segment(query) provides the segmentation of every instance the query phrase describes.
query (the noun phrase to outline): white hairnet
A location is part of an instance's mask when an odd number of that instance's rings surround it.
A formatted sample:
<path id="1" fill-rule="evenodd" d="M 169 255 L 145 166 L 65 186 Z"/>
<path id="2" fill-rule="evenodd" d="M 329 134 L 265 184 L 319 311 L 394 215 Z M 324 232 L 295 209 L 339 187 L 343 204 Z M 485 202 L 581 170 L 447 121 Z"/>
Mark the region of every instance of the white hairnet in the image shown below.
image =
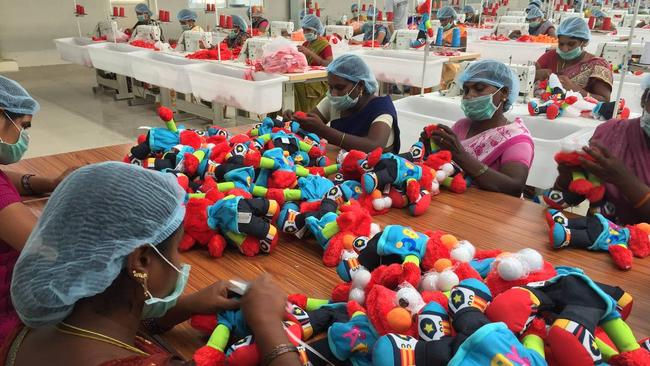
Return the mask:
<path id="1" fill-rule="evenodd" d="M 368 93 L 373 94 L 376 92 L 378 85 L 374 75 L 367 65 L 359 56 L 351 54 L 344 54 L 333 61 L 328 65 L 327 70 L 328 72 L 355 83 L 360 81 L 364 81 L 365 88 Z"/>
<path id="2" fill-rule="evenodd" d="M 238 28 L 244 32 L 247 32 L 248 30 L 248 26 L 244 18 L 238 15 L 233 15 L 232 18 L 233 22 L 233 26 L 237 26 Z"/>
<path id="3" fill-rule="evenodd" d="M 15 81 L 0 75 L 0 108 L 12 113 L 19 114 L 33 115 L 37 113 L 40 108 L 39 103 L 29 95 L 27 91 L 19 84 Z"/>
<path id="4" fill-rule="evenodd" d="M 444 19 L 451 18 L 455 20 L 457 18 L 457 14 L 455 10 L 450 6 L 445 6 L 438 10 L 437 14 L 437 18 L 440 19 Z"/>
<path id="5" fill-rule="evenodd" d="M 543 18 L 544 16 L 543 12 L 539 8 L 535 7 L 532 7 L 528 12 L 526 15 L 526 19 L 529 20 L 537 18 Z"/>
<path id="6" fill-rule="evenodd" d="M 135 12 L 138 13 L 142 13 L 140 14 L 146 13 L 150 15 L 151 17 L 152 13 L 148 5 L 144 3 L 140 3 L 135 6 Z"/>
<path id="7" fill-rule="evenodd" d="M 187 9 L 182 9 L 177 15 L 177 19 L 180 21 L 185 21 L 192 20 L 196 21 L 198 18 L 198 14 L 195 12 L 191 10 Z"/>
<path id="8" fill-rule="evenodd" d="M 642 80 L 641 83 L 641 89 L 644 90 L 649 89 L 650 87 L 650 74 L 646 74 Z"/>
<path id="9" fill-rule="evenodd" d="M 72 311 L 77 301 L 103 292 L 112 284 L 124 267 L 126 257 L 139 247 L 147 244 L 158 245 L 171 236 L 181 226 L 185 212 L 184 200 L 185 194 L 172 174 L 162 173 L 119 162 L 109 162 L 87 166 L 79 169 L 66 178 L 52 194 L 36 226 L 30 236 L 15 266 L 11 288 L 11 297 L 15 308 L 23 323 L 30 327 L 36 327 L 55 324 L 66 318 Z"/>
<path id="10" fill-rule="evenodd" d="M 463 8 L 462 12 L 465 14 L 474 14 L 475 12 L 474 8 L 470 5 L 465 5 Z"/>
<path id="11" fill-rule="evenodd" d="M 582 18 L 574 17 L 570 17 L 561 22 L 561 23 L 557 30 L 557 36 L 567 36 L 573 38 L 577 38 L 586 40 L 590 40 L 591 34 L 587 24 Z"/>
<path id="12" fill-rule="evenodd" d="M 500 88 L 505 87 L 509 89 L 508 99 L 504 106 L 504 111 L 509 110 L 517 98 L 519 91 L 519 82 L 518 78 L 515 74 L 508 66 L 501 62 L 494 60 L 480 60 L 473 63 L 464 71 L 459 80 L 462 86 L 466 82 L 482 82 Z"/>
<path id="13" fill-rule="evenodd" d="M 308 14 L 302 19 L 301 24 L 301 28 L 308 29 L 310 29 L 314 31 L 319 35 L 323 35 L 325 31 L 325 30 L 322 23 L 319 18 L 312 14 Z"/>

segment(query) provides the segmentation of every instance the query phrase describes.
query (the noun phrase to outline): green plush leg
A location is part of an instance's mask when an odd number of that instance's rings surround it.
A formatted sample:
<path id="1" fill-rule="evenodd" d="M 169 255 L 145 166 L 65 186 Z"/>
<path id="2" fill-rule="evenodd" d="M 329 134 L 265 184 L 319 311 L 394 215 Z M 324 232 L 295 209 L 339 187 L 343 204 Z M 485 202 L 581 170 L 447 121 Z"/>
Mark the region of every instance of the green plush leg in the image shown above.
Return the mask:
<path id="1" fill-rule="evenodd" d="M 619 353 L 618 352 L 612 348 L 606 343 L 598 338 L 595 339 L 596 343 L 602 355 L 603 359 L 607 362 L 611 359 L 610 358 L 615 356 Z"/>
<path id="2" fill-rule="evenodd" d="M 636 350 L 640 347 L 636 340 L 630 327 L 620 318 L 616 318 L 608 321 L 600 325 L 614 343 L 620 352 L 627 352 Z"/>
<path id="3" fill-rule="evenodd" d="M 205 193 L 192 193 L 187 196 L 191 199 L 203 199 L 207 196 L 206 195 Z"/>
<path id="4" fill-rule="evenodd" d="M 573 181 L 581 179 L 587 179 L 586 175 L 582 171 L 578 170 L 574 170 L 572 173 L 572 179 Z"/>
<path id="5" fill-rule="evenodd" d="M 214 331 L 212 333 L 207 343 L 207 345 L 220 351 L 224 352 L 230 337 L 230 329 L 222 324 L 218 324 Z"/>
<path id="6" fill-rule="evenodd" d="M 304 152 L 308 152 L 311 150 L 312 146 L 312 145 L 307 143 L 303 141 L 299 141 L 299 149 Z"/>
<path id="7" fill-rule="evenodd" d="M 252 195 L 256 197 L 260 197 L 265 198 L 268 192 L 268 188 L 260 186 L 254 186 L 252 190 Z"/>
<path id="8" fill-rule="evenodd" d="M 249 131 L 249 136 L 254 137 L 260 136 L 259 135 L 259 129 L 255 128 Z"/>
<path id="9" fill-rule="evenodd" d="M 441 185 L 444 187 L 448 188 L 451 187 L 453 180 L 453 178 L 452 177 L 448 177 L 446 178 L 445 178 Z"/>
<path id="10" fill-rule="evenodd" d="M 302 191 L 299 189 L 285 189 L 284 191 L 284 195 L 285 201 L 298 201 L 302 200 Z"/>
<path id="11" fill-rule="evenodd" d="M 601 184 L 601 180 L 596 175 L 589 173 L 587 176 L 587 180 L 593 184 L 595 186 L 600 186 Z"/>
<path id="12" fill-rule="evenodd" d="M 332 222 L 328 223 L 323 227 L 322 231 L 322 235 L 328 240 L 338 233 L 341 230 L 335 220 Z"/>
<path id="13" fill-rule="evenodd" d="M 236 233 L 231 231 L 227 231 L 225 234 L 226 237 L 237 245 L 238 249 L 244 241 L 246 237 L 246 234 L 240 233 Z"/>
<path id="14" fill-rule="evenodd" d="M 431 153 L 435 153 L 439 151 L 440 149 L 436 142 L 431 138 L 429 139 L 430 145 Z"/>
<path id="15" fill-rule="evenodd" d="M 198 150 L 193 153 L 193 154 L 198 160 L 200 163 L 205 158 L 205 154 L 206 155 L 204 150 Z"/>
<path id="16" fill-rule="evenodd" d="M 234 182 L 223 182 L 217 184 L 217 189 L 221 192 L 226 192 L 235 188 L 236 187 Z"/>
<path id="17" fill-rule="evenodd" d="M 306 177 L 310 175 L 310 171 L 306 168 L 300 165 L 296 165 L 295 168 L 295 172 L 298 177 Z"/>
<path id="18" fill-rule="evenodd" d="M 178 130 L 175 122 L 172 118 L 171 120 L 166 122 L 166 128 L 172 132 L 178 132 Z"/>
<path id="19" fill-rule="evenodd" d="M 316 310 L 325 305 L 329 304 L 329 300 L 325 299 L 308 298 L 307 300 L 306 307 L 305 311 L 312 311 Z"/>
<path id="20" fill-rule="evenodd" d="M 324 171 L 325 175 L 329 175 L 327 176 L 334 174 L 338 172 L 340 168 L 339 164 L 334 164 L 324 167 Z"/>
<path id="21" fill-rule="evenodd" d="M 259 136 L 259 139 L 263 140 L 264 143 L 266 143 L 271 140 L 271 134 L 267 134 Z"/>
<path id="22" fill-rule="evenodd" d="M 275 161 L 272 159 L 265 157 L 261 157 L 259 165 L 260 168 L 272 170 L 275 168 Z"/>
<path id="23" fill-rule="evenodd" d="M 542 358 L 545 358 L 544 344 L 544 340 L 540 337 L 534 334 L 527 334 L 522 340 L 523 346 L 538 353 Z"/>

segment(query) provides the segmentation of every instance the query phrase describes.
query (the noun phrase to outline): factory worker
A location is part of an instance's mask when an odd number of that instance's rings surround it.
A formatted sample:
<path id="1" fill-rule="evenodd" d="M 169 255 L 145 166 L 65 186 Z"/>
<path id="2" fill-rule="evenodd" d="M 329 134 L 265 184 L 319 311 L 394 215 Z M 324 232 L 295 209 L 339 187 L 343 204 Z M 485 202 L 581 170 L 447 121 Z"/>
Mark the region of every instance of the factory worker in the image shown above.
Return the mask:
<path id="1" fill-rule="evenodd" d="M 608 62 L 585 51 L 584 48 L 591 38 L 591 33 L 585 21 L 581 18 L 573 17 L 564 20 L 557 29 L 558 41 L 558 47 L 543 54 L 536 62 L 536 81 L 547 80 L 551 73 L 557 73 L 564 89 L 580 92 L 583 96 L 590 96 L 600 101 L 610 101 L 613 82 L 613 75 Z"/>
<path id="2" fill-rule="evenodd" d="M 137 19 L 137 22 L 130 31 L 132 40 L 136 35 L 136 28 L 141 25 L 154 25 L 159 26 L 159 23 L 151 17 L 153 14 L 148 5 L 144 3 L 140 3 L 135 6 L 135 10 Z M 162 33 L 161 29 L 161 40 L 164 40 Z"/>
<path id="3" fill-rule="evenodd" d="M 441 27 L 443 27 L 443 45 L 448 47 L 452 45 L 453 30 L 457 27 L 460 31 L 461 39 L 461 47 L 466 47 L 467 43 L 467 33 L 463 26 L 462 28 L 456 24 L 457 14 L 455 10 L 450 6 L 446 6 L 441 8 L 437 12 L 437 18 L 440 22 Z"/>
<path id="4" fill-rule="evenodd" d="M 474 8 L 470 5 L 465 5 L 462 10 L 465 15 L 465 19 L 464 23 L 467 24 L 471 24 L 475 25 L 479 23 L 479 17 Z"/>
<path id="5" fill-rule="evenodd" d="M 552 37 L 556 37 L 555 27 L 551 21 L 544 19 L 544 14 L 540 9 L 536 7 L 532 7 L 530 11 L 526 13 L 526 20 L 528 24 L 528 33 L 533 36 L 542 35 L 547 35 Z M 509 38 L 517 38 L 521 36 L 521 32 L 515 29 L 509 36 Z"/>
<path id="6" fill-rule="evenodd" d="M 177 18 L 181 26 L 182 30 L 181 36 L 178 41 L 177 49 L 180 51 L 185 51 L 184 32 L 188 31 L 197 32 L 204 32 L 203 28 L 196 24 L 198 18 L 198 14 L 191 10 L 187 9 L 183 9 L 177 14 Z M 200 44 L 201 48 L 206 48 L 201 41 Z"/>
<path id="7" fill-rule="evenodd" d="M 459 78 L 463 88 L 463 97 L 461 101 L 461 108 L 467 117 L 456 122 L 452 128 L 441 125 L 439 130 L 433 132 L 433 139 L 442 149 L 451 151 L 454 162 L 458 164 L 471 179 L 473 184 L 484 190 L 499 192 L 519 197 L 523 192 L 533 158 L 534 146 L 531 134 L 519 117 L 510 122 L 504 115 L 512 106 L 518 96 L 519 80 L 509 67 L 499 61 L 489 60 L 479 60 L 469 66 Z"/>
<path id="8" fill-rule="evenodd" d="M 591 16 L 595 17 L 595 22 L 593 28 L 594 30 L 613 31 L 616 29 L 614 25 L 610 23 L 610 25 L 608 29 L 603 29 L 605 19 L 609 16 L 601 10 L 594 10 L 591 14 Z"/>
<path id="9" fill-rule="evenodd" d="M 5 364 L 8 359 L 13 366 L 44 365 L 109 365 L 114 366 L 189 365 L 146 339 L 147 334 L 140 331 L 163 332 L 186 320 L 193 314 L 216 314 L 224 310 L 240 308 L 255 338 L 262 359 L 270 355 L 280 345 L 290 343 L 281 323 L 285 314 L 286 295 L 266 276 L 252 282 L 240 301 L 226 298 L 227 281 L 219 281 L 197 292 L 182 295 L 191 275 L 189 265 L 181 263 L 177 248 L 183 234 L 184 205 L 185 193 L 172 175 L 118 162 L 107 162 L 81 168 L 65 179 L 52 195 L 16 264 L 12 278 L 11 296 L 21 322 L 2 347 L 10 352 L 0 356 L 0 363 Z M 272 360 L 271 365 L 300 365 L 298 352 L 288 353 Z"/>
<path id="10" fill-rule="evenodd" d="M 253 32 L 256 32 L 261 35 L 266 34 L 270 24 L 268 20 L 263 17 L 263 8 L 260 6 L 253 6 L 249 8 L 248 13 L 251 20 Z"/>
<path id="11" fill-rule="evenodd" d="M 301 20 L 301 25 L 306 41 L 301 45 L 297 49 L 305 55 L 310 66 L 327 66 L 333 60 L 333 52 L 328 40 L 323 35 L 325 30 L 319 18 L 312 14 L 309 14 Z M 327 82 L 323 81 L 322 82 L 300 83 L 294 85 L 295 107 L 297 111 L 311 112 L 323 98 L 327 91 Z"/>
<path id="12" fill-rule="evenodd" d="M 388 28 L 381 22 L 377 21 L 373 21 L 378 14 L 378 10 L 373 7 L 369 7 L 367 14 L 367 20 L 361 28 L 361 32 L 364 34 L 363 41 L 359 41 L 354 39 L 349 40 L 349 44 L 354 45 L 362 44 L 364 42 L 373 40 L 382 46 L 388 44 L 390 41 L 390 32 Z"/>
<path id="13" fill-rule="evenodd" d="M 591 214 L 599 213 L 616 223 L 622 225 L 630 225 L 645 222 L 650 222 L 650 76 L 646 75 L 641 84 L 642 93 L 640 102 L 643 109 L 641 117 L 623 120 L 613 119 L 599 125 L 596 129 L 590 141 L 590 147 L 585 149 L 586 153 L 593 157 L 593 161 L 585 161 L 582 166 L 591 173 L 599 177 L 605 186 L 605 195 L 603 200 L 589 209 Z M 558 166 L 559 175 L 553 189 L 566 192 L 569 184 L 572 180 L 572 171 L 565 167 Z M 571 197 L 565 196 L 560 203 L 570 206 L 580 203 L 571 201 Z"/>
<path id="14" fill-rule="evenodd" d="M 248 32 L 248 26 L 244 18 L 238 15 L 232 15 L 233 23 L 233 28 L 225 40 L 225 41 L 230 49 L 243 46 L 248 38 L 250 38 L 250 34 Z"/>
<path id="15" fill-rule="evenodd" d="M 23 87 L 13 80 L 0 76 L 0 273 L 9 274 L 5 276 L 0 275 L 0 298 L 9 300 L 9 286 L 11 278 L 11 273 L 16 260 L 36 222 L 36 218 L 30 209 L 21 202 L 21 196 L 34 195 L 48 193 L 54 190 L 61 180 L 70 172 L 68 171 L 55 179 L 31 174 L 26 174 L 11 170 L 9 165 L 20 161 L 26 152 L 30 141 L 28 130 L 31 126 L 33 118 L 39 110 L 39 103 L 31 97 Z M 0 343 L 5 338 L 12 327 L 18 322 L 18 318 L 13 308 L 11 301 L 0 301 Z"/>
<path id="16" fill-rule="evenodd" d="M 300 122 L 303 128 L 324 138 L 331 144 L 338 146 L 346 150 L 354 149 L 369 152 L 381 146 L 386 152 L 399 152 L 400 146 L 400 132 L 397 120 L 397 114 L 390 96 L 379 97 L 375 95 L 378 87 L 378 83 L 368 66 L 359 56 L 351 54 L 345 54 L 331 62 L 327 68 L 329 89 L 325 98 L 305 117 L 286 110 L 284 115 L 286 119 L 292 119 Z"/>

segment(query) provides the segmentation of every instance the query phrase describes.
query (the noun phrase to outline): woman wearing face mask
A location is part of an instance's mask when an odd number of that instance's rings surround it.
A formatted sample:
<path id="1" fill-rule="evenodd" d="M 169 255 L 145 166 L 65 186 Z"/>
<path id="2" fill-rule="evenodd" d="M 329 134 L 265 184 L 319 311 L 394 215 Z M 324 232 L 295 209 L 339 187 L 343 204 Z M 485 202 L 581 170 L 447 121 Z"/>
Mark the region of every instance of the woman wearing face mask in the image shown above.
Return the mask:
<path id="1" fill-rule="evenodd" d="M 322 36 L 324 33 L 324 28 L 319 18 L 312 14 L 308 14 L 302 19 L 301 24 L 306 41 L 303 45 L 298 46 L 298 50 L 305 55 L 310 66 L 327 66 L 332 61 L 333 57 L 332 49 L 327 39 Z M 295 107 L 297 111 L 311 112 L 323 98 L 327 90 L 327 82 L 315 82 L 311 83 L 301 83 L 295 84 L 294 89 Z"/>
<path id="2" fill-rule="evenodd" d="M 477 25 L 479 22 L 479 16 L 471 5 L 465 5 L 462 10 L 465 15 L 465 19 L 464 23 L 468 25 Z"/>
<path id="3" fill-rule="evenodd" d="M 29 142 L 29 135 L 27 130 L 31 125 L 32 117 L 39 111 L 39 104 L 15 81 L 0 76 L 0 234 L 0 300 L 0 335 L 0 343 L 7 336 L 8 332 L 18 321 L 16 314 L 12 307 L 9 295 L 9 283 L 11 279 L 11 273 L 16 260 L 36 222 L 36 217 L 21 201 L 21 195 L 31 195 L 48 193 L 55 189 L 58 184 L 70 171 L 66 172 L 58 178 L 53 179 L 6 170 L 4 166 L 18 162 L 26 152 Z"/>
<path id="4" fill-rule="evenodd" d="M 203 28 L 196 24 L 198 17 L 197 13 L 191 10 L 187 9 L 183 9 L 177 14 L 177 18 L 181 26 L 182 32 L 178 42 L 177 50 L 182 51 L 186 51 L 186 46 L 184 40 L 184 32 L 188 31 L 197 32 L 204 32 Z M 201 41 L 201 48 L 205 48 Z"/>
<path id="5" fill-rule="evenodd" d="M 590 96 L 600 101 L 609 101 L 612 89 L 613 75 L 609 63 L 603 59 L 595 56 L 583 50 L 590 39 L 590 31 L 585 21 L 580 18 L 573 17 L 564 20 L 560 25 L 557 32 L 558 38 L 558 47 L 545 53 L 536 61 L 536 74 L 535 79 L 539 81 L 548 79 L 551 73 L 557 74 L 564 88 L 568 90 L 579 92 L 584 96 Z"/>
<path id="6" fill-rule="evenodd" d="M 460 31 L 461 36 L 461 40 L 460 47 L 466 47 L 467 43 L 467 33 L 465 29 L 461 27 L 456 24 L 457 14 L 455 10 L 450 6 L 445 6 L 437 11 L 437 18 L 440 22 L 441 27 L 443 27 L 443 45 L 449 47 L 452 45 L 453 31 L 457 27 Z"/>
<path id="7" fill-rule="evenodd" d="M 518 94 L 519 86 L 518 77 L 503 63 L 492 60 L 482 60 L 470 65 L 460 77 L 464 92 L 461 107 L 467 118 L 457 121 L 452 128 L 440 125 L 440 129 L 433 132 L 435 141 L 441 148 L 451 150 L 454 160 L 471 178 L 473 183 L 482 189 L 503 193 L 519 197 L 524 189 L 534 152 L 534 144 L 530 133 L 518 116 L 512 123 L 503 115 L 514 103 Z"/>
<path id="8" fill-rule="evenodd" d="M 137 19 L 137 23 L 133 27 L 128 33 L 132 35 L 132 38 L 136 34 L 135 29 L 136 31 L 137 26 L 144 25 L 154 25 L 159 26 L 159 24 L 156 20 L 152 19 L 152 12 L 147 4 L 143 3 L 140 3 L 135 6 L 135 10 Z M 165 41 L 162 34 L 162 28 L 161 30 L 161 40 Z"/>
<path id="9" fill-rule="evenodd" d="M 248 26 L 244 18 L 237 15 L 232 15 L 233 23 L 233 29 L 228 35 L 225 41 L 227 44 L 228 48 L 233 49 L 233 48 L 242 47 L 250 36 L 248 32 Z"/>
<path id="10" fill-rule="evenodd" d="M 270 24 L 268 20 L 263 17 L 263 8 L 260 6 L 251 6 L 248 12 L 252 27 L 254 36 L 262 35 L 266 35 Z"/>
<path id="11" fill-rule="evenodd" d="M 364 61 L 358 55 L 346 54 L 332 61 L 327 68 L 329 89 L 326 96 L 311 113 L 306 116 L 295 115 L 290 111 L 286 111 L 284 115 L 285 119 L 298 121 L 305 130 L 315 133 L 329 142 L 346 150 L 354 149 L 369 152 L 381 146 L 386 152 L 399 152 L 400 146 L 400 132 L 397 120 L 397 114 L 390 96 L 379 97 L 374 95 L 378 87 L 376 79 Z"/>
<path id="12" fill-rule="evenodd" d="M 536 7 L 532 7 L 526 14 L 526 20 L 529 26 L 528 33 L 535 36 L 540 35 L 547 35 L 552 37 L 556 37 L 555 27 L 552 22 L 544 19 L 544 14 L 540 9 Z M 521 36 L 521 31 L 513 31 L 509 37 L 512 38 L 517 38 Z"/>
<path id="13" fill-rule="evenodd" d="M 0 351 L 0 363 L 15 366 L 40 365 L 87 365 L 118 366 L 179 365 L 185 363 L 146 340 L 138 330 L 144 325 L 146 329 L 164 331 L 185 320 L 192 314 L 215 314 L 225 309 L 241 308 L 263 356 L 271 353 L 280 345 L 289 343 L 281 324 L 285 311 L 286 297 L 267 276 L 253 282 L 241 302 L 226 298 L 227 283 L 222 281 L 193 294 L 182 296 L 190 274 L 190 266 L 180 263 L 177 248 L 183 233 L 184 193 L 172 176 L 117 162 L 109 162 L 84 167 L 70 175 L 52 195 L 16 264 L 11 287 L 12 300 L 23 324 L 15 329 Z M 274 365 L 299 365 L 297 352 L 288 352 L 275 359 Z"/>
<path id="14" fill-rule="evenodd" d="M 596 207 L 591 207 L 590 213 L 600 213 L 618 224 L 627 225 L 650 221 L 650 76 L 646 76 L 642 82 L 643 94 L 641 98 L 641 104 L 643 108 L 642 117 L 624 120 L 613 119 L 598 126 L 591 140 L 590 147 L 583 149 L 596 160 L 592 162 L 584 161 L 583 167 L 600 178 L 605 184 L 606 191 L 604 201 Z M 551 195 L 553 191 L 566 192 L 568 185 L 572 179 L 571 171 L 559 165 L 559 174 L 554 189 L 546 193 L 547 197 L 560 197 L 560 195 Z M 569 196 L 563 195 L 559 204 L 565 204 L 570 206 L 580 204 L 579 200 L 574 200 Z"/>
<path id="15" fill-rule="evenodd" d="M 377 43 L 383 46 L 390 42 L 390 33 L 388 28 L 379 21 L 375 22 L 372 20 L 377 16 L 378 10 L 371 7 L 367 13 L 367 20 L 362 26 L 360 32 L 364 34 L 363 41 L 359 41 L 354 39 L 349 40 L 349 44 L 353 45 L 357 45 L 361 44 L 365 41 L 370 41 L 374 39 Z"/>

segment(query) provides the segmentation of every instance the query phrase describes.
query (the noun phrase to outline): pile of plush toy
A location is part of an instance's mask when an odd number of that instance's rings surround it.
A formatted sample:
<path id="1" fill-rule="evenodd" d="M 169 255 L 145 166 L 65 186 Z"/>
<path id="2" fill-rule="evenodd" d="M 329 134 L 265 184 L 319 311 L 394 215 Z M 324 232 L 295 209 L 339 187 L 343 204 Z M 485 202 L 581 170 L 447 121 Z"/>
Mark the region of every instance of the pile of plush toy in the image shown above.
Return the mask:
<path id="1" fill-rule="evenodd" d="M 525 249 L 515 253 L 477 250 L 471 243 L 441 232 L 418 233 L 405 226 L 390 225 L 368 237 L 348 234 L 337 270 L 344 282 L 335 288 L 330 299 L 313 299 L 301 294 L 291 294 L 284 324 L 290 339 L 299 348 L 303 364 L 384 365 L 566 365 L 579 366 L 606 363 L 613 365 L 650 365 L 650 353 L 644 340 L 639 343 L 625 321 L 632 308 L 632 297 L 622 289 L 593 281 L 577 268 L 552 267 L 536 250 Z M 218 314 L 195 315 L 192 319 L 192 326 L 210 336 L 208 343 L 194 354 L 194 361 L 198 366 L 219 365 L 259 365 L 260 357 L 252 335 L 240 311 L 225 311 Z M 325 334 L 324 338 L 312 340 L 318 334 Z"/>
<path id="2" fill-rule="evenodd" d="M 539 97 L 542 101 L 532 100 L 528 103 L 528 112 L 533 116 L 544 114 L 550 121 L 562 116 L 579 117 L 579 116 L 603 120 L 608 120 L 612 118 L 616 102 L 600 102 L 591 97 L 583 97 L 580 93 L 565 89 L 556 74 L 551 74 L 548 80 L 541 81 L 536 86 L 535 95 Z M 618 111 L 616 118 L 627 119 L 630 114 L 629 108 L 625 106 L 625 99 L 620 99 Z"/>
<path id="3" fill-rule="evenodd" d="M 247 132 L 234 136 L 218 126 L 212 126 L 203 131 L 185 129 L 175 124 L 172 110 L 162 107 L 158 113 L 167 126 L 150 128 L 146 134 L 141 136 L 124 161 L 176 175 L 179 183 L 187 193 L 185 235 L 180 245 L 181 250 L 188 250 L 196 245 L 206 246 L 211 256 L 220 257 L 228 244 L 248 256 L 271 252 L 278 241 L 280 231 L 303 239 L 311 235 L 324 251 L 324 262 L 331 267 L 336 265 L 350 235 L 371 237 L 371 216 L 385 213 L 391 208 L 407 208 L 412 215 L 421 215 L 429 207 L 432 195 L 438 194 L 441 185 L 456 193 L 463 193 L 468 185 L 462 173 L 452 161 L 450 152 L 440 150 L 430 137 L 435 125 L 428 126 L 423 132 L 422 139 L 411 147 L 410 151 L 400 155 L 385 153 L 378 149 L 368 154 L 353 150 L 339 155 L 336 162 L 331 162 L 326 153 L 327 141 L 303 130 L 297 122 L 266 119 Z"/>

